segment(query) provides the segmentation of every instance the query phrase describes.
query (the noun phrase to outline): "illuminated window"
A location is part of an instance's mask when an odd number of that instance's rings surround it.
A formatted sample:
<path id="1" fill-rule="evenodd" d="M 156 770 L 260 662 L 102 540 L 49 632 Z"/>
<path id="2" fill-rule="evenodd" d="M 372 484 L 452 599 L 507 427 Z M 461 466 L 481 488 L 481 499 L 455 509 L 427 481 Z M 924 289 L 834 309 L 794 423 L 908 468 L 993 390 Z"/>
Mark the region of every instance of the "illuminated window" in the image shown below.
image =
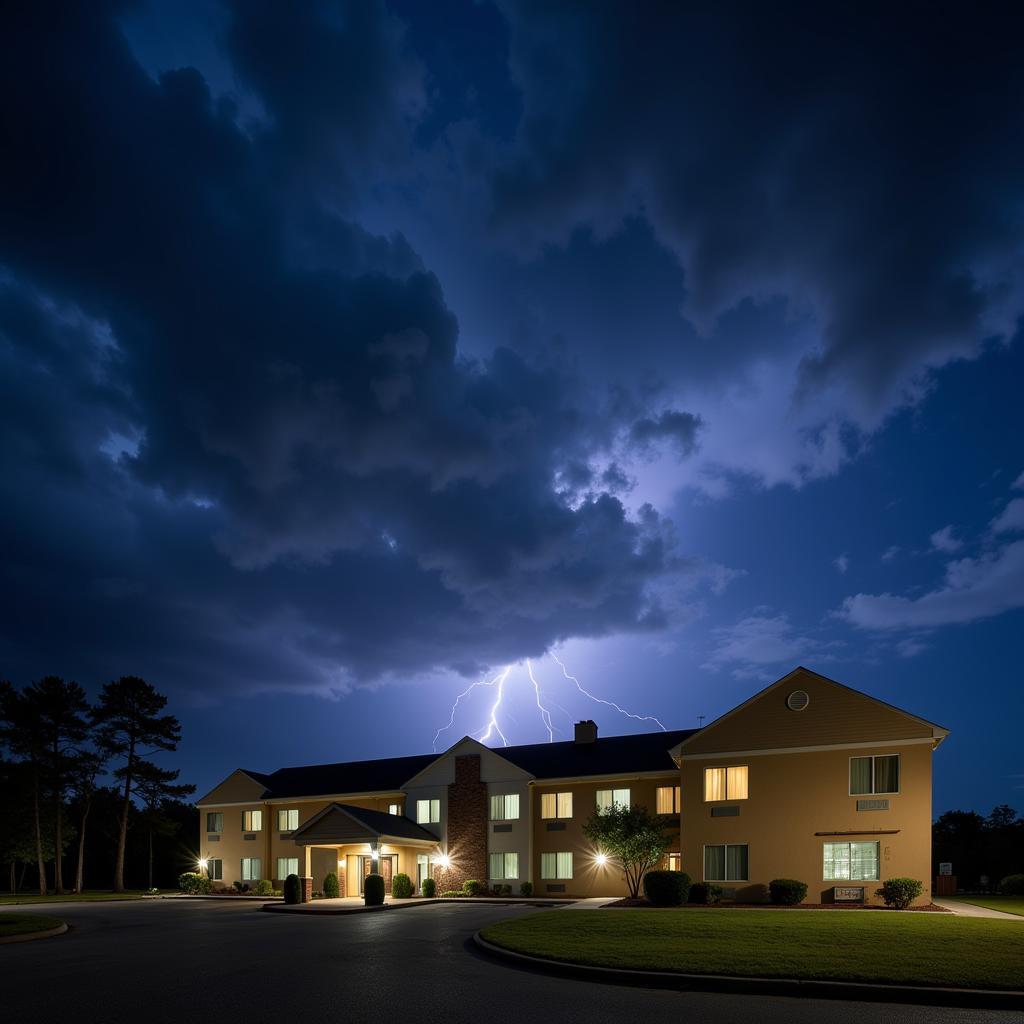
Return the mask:
<path id="1" fill-rule="evenodd" d="M 207 832 L 214 833 L 219 833 L 223 832 L 223 818 L 224 816 L 222 812 L 208 812 L 206 816 L 207 824 Z"/>
<path id="2" fill-rule="evenodd" d="M 667 786 L 663 787 L 657 787 L 656 794 L 656 806 L 658 814 L 678 814 L 680 810 L 680 786 Z"/>
<path id="3" fill-rule="evenodd" d="M 298 808 L 278 810 L 278 831 L 293 831 L 298 828 L 299 822 L 299 813 Z"/>
<path id="4" fill-rule="evenodd" d="M 541 795 L 541 818 L 546 819 L 568 819 L 572 817 L 573 798 L 571 792 L 561 792 L 559 793 L 546 793 Z"/>
<path id="5" fill-rule="evenodd" d="M 242 881 L 257 881 L 261 879 L 261 858 L 242 858 L 241 864 L 242 876 Z"/>
<path id="6" fill-rule="evenodd" d="M 704 801 L 739 800 L 748 799 L 748 766 L 736 766 L 734 767 L 710 768 L 705 769 L 704 778 Z"/>
<path id="7" fill-rule="evenodd" d="M 277 858 L 277 872 L 275 877 L 279 880 L 284 880 L 291 874 L 298 875 L 299 871 L 298 866 L 298 857 L 293 858 Z"/>
<path id="8" fill-rule="evenodd" d="M 558 880 L 573 879 L 573 852 L 559 852 L 555 853 L 541 853 L 541 878 L 545 880 Z"/>
<path id="9" fill-rule="evenodd" d="M 629 808 L 631 801 L 631 794 L 629 789 L 616 789 L 612 790 L 598 790 L 596 796 L 596 804 L 598 813 L 602 813 L 614 807 L 621 808 Z"/>
<path id="10" fill-rule="evenodd" d="M 492 795 L 490 802 L 490 817 L 492 821 L 519 820 L 519 794 L 508 794 Z"/>
<path id="11" fill-rule="evenodd" d="M 430 823 L 438 823 L 440 820 L 440 799 L 423 799 L 416 801 L 417 823 L 423 824 Z"/>
<path id="12" fill-rule="evenodd" d="M 397 816 L 401 816 L 402 812 L 402 805 L 399 803 L 390 803 L 388 806 L 388 813 Z"/>
<path id="13" fill-rule="evenodd" d="M 681 854 L 677 853 L 670 853 L 668 856 L 668 870 L 673 871 L 681 871 Z"/>
<path id="14" fill-rule="evenodd" d="M 835 842 L 823 844 L 823 879 L 840 881 L 878 881 L 879 853 L 879 842 Z"/>
<path id="15" fill-rule="evenodd" d="M 208 859 L 207 866 L 208 877 L 212 880 L 223 880 L 223 863 L 221 859 Z"/>
<path id="16" fill-rule="evenodd" d="M 735 845 L 724 845 L 704 846 L 704 880 L 717 882 L 728 881 L 748 881 L 748 847 L 745 843 Z"/>
<path id="17" fill-rule="evenodd" d="M 899 790 L 900 762 L 899 755 L 850 757 L 850 795 L 877 794 L 897 794 Z"/>
<path id="18" fill-rule="evenodd" d="M 494 880 L 510 880 L 519 878 L 518 852 L 507 852 L 505 853 L 492 853 L 489 858 L 490 870 L 489 879 Z"/>
<path id="19" fill-rule="evenodd" d="M 262 810 L 248 810 L 242 812 L 242 828 L 244 832 L 254 832 L 262 830 Z"/>

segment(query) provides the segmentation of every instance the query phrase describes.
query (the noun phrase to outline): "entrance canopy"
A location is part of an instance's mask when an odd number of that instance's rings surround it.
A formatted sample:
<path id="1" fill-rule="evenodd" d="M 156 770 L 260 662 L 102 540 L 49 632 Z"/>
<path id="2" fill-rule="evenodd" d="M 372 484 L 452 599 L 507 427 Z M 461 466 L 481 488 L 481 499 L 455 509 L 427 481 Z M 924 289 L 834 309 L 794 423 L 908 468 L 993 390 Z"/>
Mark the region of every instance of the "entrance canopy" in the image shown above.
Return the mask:
<path id="1" fill-rule="evenodd" d="M 366 842 L 372 845 L 386 844 L 434 849 L 438 844 L 438 838 L 418 824 L 402 816 L 341 803 L 332 803 L 293 832 L 290 838 L 299 846 L 335 846 Z"/>

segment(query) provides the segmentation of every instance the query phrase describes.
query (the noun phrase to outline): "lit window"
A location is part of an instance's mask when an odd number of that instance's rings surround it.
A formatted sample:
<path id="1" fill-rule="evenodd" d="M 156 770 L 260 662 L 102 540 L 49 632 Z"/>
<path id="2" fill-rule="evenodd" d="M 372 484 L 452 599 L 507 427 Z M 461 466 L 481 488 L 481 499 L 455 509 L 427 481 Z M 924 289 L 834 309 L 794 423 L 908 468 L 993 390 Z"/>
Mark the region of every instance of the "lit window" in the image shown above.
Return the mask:
<path id="1" fill-rule="evenodd" d="M 748 847 L 745 843 L 737 845 L 724 845 L 704 846 L 704 881 L 748 881 Z"/>
<path id="2" fill-rule="evenodd" d="M 823 844 L 823 879 L 829 881 L 878 881 L 879 853 L 879 842 L 835 842 Z"/>
<path id="3" fill-rule="evenodd" d="M 669 786 L 665 787 L 657 787 L 656 794 L 656 806 L 658 814 L 678 814 L 680 810 L 680 786 Z"/>
<path id="4" fill-rule="evenodd" d="M 212 880 L 223 880 L 223 863 L 221 859 L 208 859 L 207 866 L 208 877 Z"/>
<path id="5" fill-rule="evenodd" d="M 278 810 L 278 830 L 283 832 L 297 830 L 299 823 L 299 813 L 298 808 Z"/>
<path id="6" fill-rule="evenodd" d="M 558 880 L 573 879 L 573 852 L 559 852 L 555 853 L 541 853 L 541 878 L 545 880 Z"/>
<path id="7" fill-rule="evenodd" d="M 417 823 L 423 824 L 432 823 L 439 823 L 440 819 L 440 799 L 423 799 L 416 801 L 417 817 L 416 816 Z"/>
<path id="8" fill-rule="evenodd" d="M 899 794 L 900 772 L 900 762 L 899 755 L 875 755 L 850 758 L 850 795 L 879 794 Z"/>
<path id="9" fill-rule="evenodd" d="M 256 832 L 262 830 L 262 810 L 248 810 L 242 812 L 242 828 L 244 832 Z"/>
<path id="10" fill-rule="evenodd" d="M 673 871 L 681 871 L 681 854 L 677 853 L 670 853 L 668 856 L 668 870 Z"/>
<path id="11" fill-rule="evenodd" d="M 518 852 L 508 852 L 504 853 L 492 853 L 489 858 L 490 870 L 489 879 L 494 880 L 510 880 L 519 878 L 518 857 Z"/>
<path id="12" fill-rule="evenodd" d="M 740 800 L 748 799 L 748 766 L 736 766 L 734 767 L 706 768 L 704 775 L 704 801 Z"/>
<path id="13" fill-rule="evenodd" d="M 598 813 L 602 813 L 614 807 L 619 808 L 627 808 L 631 805 L 630 793 L 630 789 L 616 789 L 612 790 L 598 790 L 596 796 L 596 804 Z"/>
<path id="14" fill-rule="evenodd" d="M 259 881 L 261 878 L 261 858 L 242 858 L 241 864 L 242 876 L 242 881 Z"/>
<path id="15" fill-rule="evenodd" d="M 546 819 L 568 819 L 572 817 L 572 792 L 560 792 L 558 793 L 546 793 L 541 795 L 541 818 Z"/>
<path id="16" fill-rule="evenodd" d="M 222 812 L 208 812 L 206 816 L 207 822 L 207 832 L 212 833 L 223 833 L 223 818 L 224 816 Z"/>
<path id="17" fill-rule="evenodd" d="M 402 812 L 402 805 L 399 803 L 390 803 L 388 806 L 388 813 L 392 815 L 401 816 Z"/>
<path id="18" fill-rule="evenodd" d="M 292 874 L 298 875 L 298 857 L 293 858 L 277 858 L 277 868 L 276 879 L 283 880 Z"/>
<path id="19" fill-rule="evenodd" d="M 519 820 L 519 794 L 514 794 L 491 795 L 490 808 L 490 816 L 492 821 Z"/>

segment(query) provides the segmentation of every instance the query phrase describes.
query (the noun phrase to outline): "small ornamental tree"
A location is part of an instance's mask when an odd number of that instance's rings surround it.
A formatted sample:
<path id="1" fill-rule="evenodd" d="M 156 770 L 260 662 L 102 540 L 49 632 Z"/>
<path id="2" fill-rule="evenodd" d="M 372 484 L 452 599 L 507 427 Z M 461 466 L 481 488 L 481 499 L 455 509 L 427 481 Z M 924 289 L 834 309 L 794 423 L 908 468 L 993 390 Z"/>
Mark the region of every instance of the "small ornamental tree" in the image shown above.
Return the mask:
<path id="1" fill-rule="evenodd" d="M 426 898 L 435 898 L 436 894 L 436 883 L 434 879 L 428 877 L 423 880 L 421 887 L 422 895 Z"/>
<path id="2" fill-rule="evenodd" d="M 364 878 L 364 905 L 369 906 L 378 906 L 383 904 L 385 899 L 385 880 L 381 874 L 371 873 Z"/>
<path id="3" fill-rule="evenodd" d="M 412 897 L 414 889 L 412 882 L 408 874 L 402 873 L 398 873 L 394 875 L 392 882 L 392 897 L 404 899 Z"/>
<path id="4" fill-rule="evenodd" d="M 583 826 L 584 833 L 598 850 L 624 871 L 630 898 L 637 899 L 644 875 L 659 863 L 671 845 L 665 831 L 663 817 L 649 814 L 646 808 L 638 806 L 614 806 L 605 810 L 596 811 Z"/>
<path id="5" fill-rule="evenodd" d="M 334 872 L 330 872 L 324 877 L 323 888 L 324 897 L 331 899 L 339 897 L 340 889 L 338 875 Z"/>
<path id="6" fill-rule="evenodd" d="M 288 875 L 284 881 L 283 886 L 283 894 L 285 903 L 290 904 L 297 904 L 302 902 L 302 883 L 297 875 L 293 873 Z"/>

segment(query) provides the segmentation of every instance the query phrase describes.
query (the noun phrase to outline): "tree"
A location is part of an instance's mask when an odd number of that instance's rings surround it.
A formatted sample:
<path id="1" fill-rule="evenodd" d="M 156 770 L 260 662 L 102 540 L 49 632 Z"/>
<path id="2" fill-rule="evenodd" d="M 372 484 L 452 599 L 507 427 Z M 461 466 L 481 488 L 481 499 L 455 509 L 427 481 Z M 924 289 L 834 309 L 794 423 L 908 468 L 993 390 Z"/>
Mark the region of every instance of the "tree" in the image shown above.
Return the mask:
<path id="1" fill-rule="evenodd" d="M 103 770 L 105 763 L 105 757 L 98 752 L 82 751 L 71 766 L 70 779 L 71 789 L 78 807 L 79 821 L 78 850 L 74 891 L 79 893 L 83 892 L 86 829 L 96 787 L 96 780 Z"/>
<path id="2" fill-rule="evenodd" d="M 598 852 L 606 856 L 623 870 L 631 898 L 637 899 L 644 875 L 658 864 L 670 847 L 670 840 L 666 834 L 664 816 L 651 815 L 643 806 L 617 806 L 596 811 L 583 826 L 583 832 L 597 848 Z"/>
<path id="3" fill-rule="evenodd" d="M 144 815 L 148 836 L 148 888 L 153 889 L 153 833 L 166 837 L 174 835 L 181 825 L 163 811 L 166 803 L 195 793 L 196 786 L 189 784 L 175 784 L 179 772 L 165 770 L 151 764 L 142 764 L 139 770 L 136 781 L 136 791 L 144 806 Z"/>
<path id="4" fill-rule="evenodd" d="M 161 770 L 148 758 L 158 751 L 174 751 L 181 737 L 180 724 L 174 716 L 161 714 L 168 700 L 140 677 L 125 676 L 104 685 L 95 713 L 100 748 L 112 758 L 123 758 L 123 764 L 112 773 L 121 785 L 121 809 L 113 887 L 115 892 L 124 892 L 124 865 L 129 813 L 135 784 L 142 772 Z"/>

